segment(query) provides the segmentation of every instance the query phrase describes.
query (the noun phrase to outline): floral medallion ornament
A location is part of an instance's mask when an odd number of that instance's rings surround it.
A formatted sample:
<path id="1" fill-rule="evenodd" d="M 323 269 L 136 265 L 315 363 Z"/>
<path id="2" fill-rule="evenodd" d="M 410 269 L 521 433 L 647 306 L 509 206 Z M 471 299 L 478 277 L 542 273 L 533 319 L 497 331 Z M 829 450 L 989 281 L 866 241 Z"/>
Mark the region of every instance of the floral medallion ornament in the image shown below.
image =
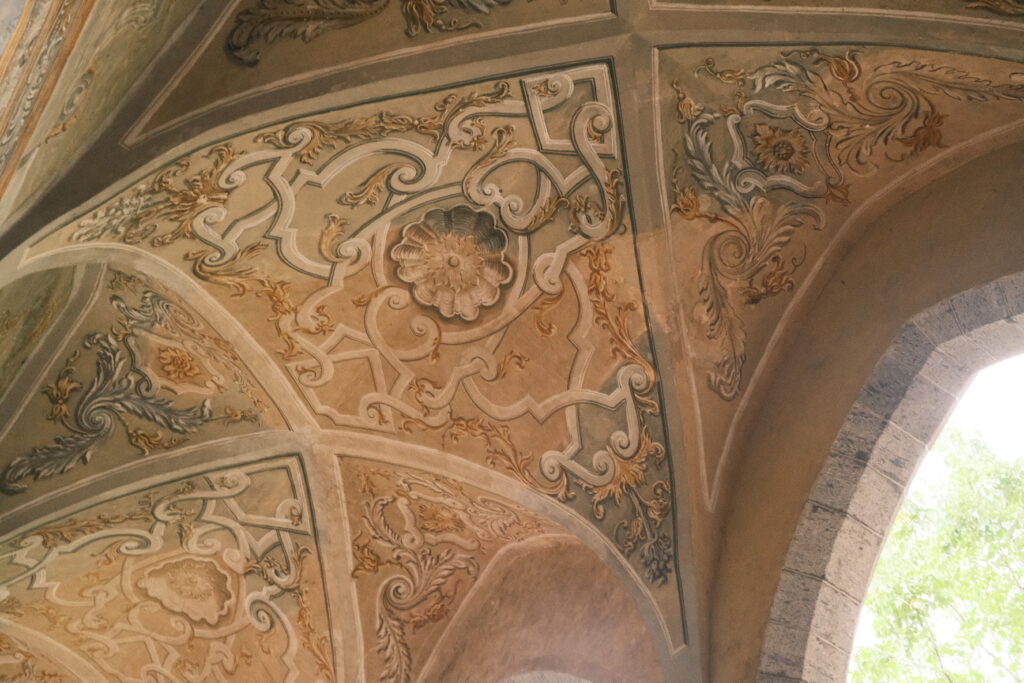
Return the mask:
<path id="1" fill-rule="evenodd" d="M 412 287 L 413 296 L 420 304 L 436 307 L 445 318 L 459 317 L 467 321 L 476 320 L 481 308 L 494 305 L 500 297 L 501 287 L 512 280 L 513 268 L 504 256 L 508 238 L 489 213 L 475 210 L 465 204 L 448 209 L 432 209 L 420 220 L 406 226 L 402 232 L 402 240 L 391 250 L 391 256 L 398 263 L 397 276 Z"/>
<path id="2" fill-rule="evenodd" d="M 421 528 L 425 531 L 436 533 L 444 533 L 448 532 L 457 533 L 465 531 L 466 526 L 455 510 L 449 507 L 430 502 L 419 504 L 418 509 L 421 520 Z"/>
<path id="3" fill-rule="evenodd" d="M 194 357 L 188 352 L 183 349 L 166 347 L 162 347 L 159 351 L 159 362 L 162 373 L 171 380 L 187 380 L 198 375 L 201 371 Z"/>
<path id="4" fill-rule="evenodd" d="M 230 577 L 214 562 L 204 558 L 184 557 L 167 561 L 151 569 L 139 584 L 148 595 L 169 611 L 183 614 L 194 622 L 206 622 L 212 627 L 229 612 L 234 599 L 230 586 Z"/>
<path id="5" fill-rule="evenodd" d="M 754 151 L 760 164 L 769 172 L 777 173 L 800 174 L 810 163 L 810 146 L 807 137 L 799 131 L 793 130 L 786 130 L 773 126 L 758 123 L 755 127 L 754 140 Z"/>

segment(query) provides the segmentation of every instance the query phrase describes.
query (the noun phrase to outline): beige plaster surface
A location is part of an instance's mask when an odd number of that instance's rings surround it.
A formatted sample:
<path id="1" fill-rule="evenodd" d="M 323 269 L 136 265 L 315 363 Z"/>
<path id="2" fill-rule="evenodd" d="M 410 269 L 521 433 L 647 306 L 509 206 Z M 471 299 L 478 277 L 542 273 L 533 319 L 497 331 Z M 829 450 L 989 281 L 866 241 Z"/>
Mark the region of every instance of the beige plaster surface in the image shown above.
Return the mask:
<path id="1" fill-rule="evenodd" d="M 111 33 L 114 14 L 95 14 L 64 69 L 16 191 L 0 198 L 0 311 L 29 308 L 54 269 L 94 287 L 76 316 L 60 315 L 33 346 L 0 361 L 28 368 L 11 381 L 24 400 L 0 401 L 1 467 L 97 424 L 75 411 L 101 369 L 89 333 L 128 334 L 140 371 L 119 370 L 134 397 L 213 412 L 177 443 L 168 424 L 131 406 L 105 414 L 115 428 L 86 456 L 17 478 L 29 491 L 0 496 L 0 534 L 31 513 L 54 521 L 93 508 L 92 522 L 128 488 L 181 462 L 194 473 L 250 466 L 249 448 L 268 458 L 299 452 L 327 580 L 284 582 L 274 656 L 289 642 L 302 654 L 280 666 L 325 680 L 475 680 L 551 671 L 590 680 L 657 680 L 732 683 L 756 680 L 766 625 L 791 537 L 831 443 L 880 355 L 908 317 L 946 296 L 1024 268 L 1019 203 L 1024 77 L 1021 18 L 946 0 L 925 8 L 900 2 L 758 4 L 567 0 L 487 2 L 487 14 L 454 1 L 442 21 L 477 19 L 481 26 L 449 31 L 402 13 L 437 0 L 372 1 L 380 12 L 357 24 L 267 38 L 257 65 L 245 66 L 225 47 L 239 14 L 258 2 L 178 4 L 143 29 Z M 708 387 L 719 352 L 701 291 L 713 239 L 740 223 L 692 169 L 685 135 L 701 110 L 715 115 L 708 137 L 719 170 L 743 141 L 748 193 L 780 216 L 790 204 L 822 212 L 823 223 L 776 234 L 785 271 L 774 279 L 770 255 L 729 276 L 729 253 L 714 261 L 729 313 L 746 331 L 742 376 L 732 397 Z M 485 262 L 494 285 L 444 309 L 435 282 L 401 261 L 423 247 L 408 236 L 436 210 L 473 237 L 459 256 Z M 868 146 L 873 172 L 844 165 L 837 177 L 798 155 L 837 149 L 895 63 L 909 106 L 874 113 L 894 132 Z M 188 352 L 215 351 L 205 371 L 174 351 L 166 325 L 131 321 L 111 303 L 115 293 L 139 309 L 145 288 L 175 300 L 207 337 Z M 815 95 L 754 84 L 771 64 L 812 71 L 824 86 Z M 281 483 L 276 509 L 260 509 L 284 540 L 311 532 Z M 272 563 L 302 565 L 282 546 L 242 570 L 250 586 L 273 584 Z M 59 111 L 90 67 L 97 72 L 78 116 Z M 566 253 L 559 298 L 543 267 L 558 249 Z M 768 135 L 796 144 L 798 164 L 769 155 Z M 149 282 L 128 294 L 109 291 L 112 270 Z M 536 180 L 538 168 L 583 179 L 552 190 Z M 807 186 L 751 191 L 774 171 Z M 230 365 L 265 407 L 256 421 L 230 411 L 257 410 Z M 22 332 L 0 331 L 0 349 L 18 345 Z M 643 457 L 605 455 L 641 443 Z M 827 178 L 841 187 L 832 197 L 814 184 Z M 539 222 L 526 229 L 515 216 L 528 209 Z M 831 97 L 829 125 L 813 115 Z M 664 555 L 643 544 L 661 533 Z M 531 201 L 552 201 L 547 219 Z M 238 648 L 258 657 L 259 639 Z"/>
<path id="2" fill-rule="evenodd" d="M 617 588 L 606 567 L 572 537 L 546 536 L 504 548 L 466 599 L 466 604 L 442 636 L 420 680 L 455 683 L 482 680 L 500 680 L 533 671 L 554 671 L 597 683 L 627 680 L 646 683 L 666 680 L 656 653 L 650 649 L 646 628 L 630 597 Z"/>

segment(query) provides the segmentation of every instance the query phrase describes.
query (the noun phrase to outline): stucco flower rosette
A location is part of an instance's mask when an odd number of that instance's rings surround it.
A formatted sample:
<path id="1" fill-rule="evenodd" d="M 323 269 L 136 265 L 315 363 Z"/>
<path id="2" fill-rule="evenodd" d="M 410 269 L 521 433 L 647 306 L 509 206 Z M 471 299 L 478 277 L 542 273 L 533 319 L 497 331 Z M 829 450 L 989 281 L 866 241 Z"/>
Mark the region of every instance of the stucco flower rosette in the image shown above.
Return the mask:
<path id="1" fill-rule="evenodd" d="M 148 568 L 139 583 L 145 594 L 170 612 L 182 614 L 198 625 L 214 626 L 230 613 L 236 600 L 232 578 L 215 561 L 205 558 L 185 555 L 171 558 Z"/>
<path id="2" fill-rule="evenodd" d="M 501 287 L 512 280 L 513 268 L 504 256 L 508 241 L 506 233 L 496 225 L 492 215 L 460 204 L 450 209 L 431 209 L 420 220 L 403 227 L 401 241 L 392 248 L 391 255 L 398 265 L 397 275 L 403 282 L 412 285 L 412 295 L 418 303 L 436 308 L 445 318 L 460 318 L 466 321 L 476 320 L 482 308 L 492 306 L 500 299 Z"/>

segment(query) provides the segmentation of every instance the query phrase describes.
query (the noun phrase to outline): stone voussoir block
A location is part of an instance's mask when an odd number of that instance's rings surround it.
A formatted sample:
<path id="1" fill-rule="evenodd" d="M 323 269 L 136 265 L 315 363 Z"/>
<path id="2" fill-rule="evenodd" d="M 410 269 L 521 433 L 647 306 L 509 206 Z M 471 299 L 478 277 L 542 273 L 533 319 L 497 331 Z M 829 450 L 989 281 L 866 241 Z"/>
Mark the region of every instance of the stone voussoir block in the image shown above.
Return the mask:
<path id="1" fill-rule="evenodd" d="M 783 626 L 806 632 L 811 626 L 813 620 L 819 592 L 823 584 L 823 579 L 797 573 L 787 568 L 783 571 L 775 601 L 773 605 L 770 618 L 774 622 Z"/>
<path id="2" fill-rule="evenodd" d="M 1024 324 L 1011 319 L 1003 319 L 977 328 L 968 333 L 969 338 L 975 341 L 990 354 L 996 361 L 1008 358 L 1024 352 Z"/>
<path id="3" fill-rule="evenodd" d="M 858 489 L 847 509 L 850 515 L 881 535 L 886 533 L 902 499 L 904 488 L 872 468 L 868 468 L 858 483 Z"/>
<path id="4" fill-rule="evenodd" d="M 846 594 L 827 581 L 821 586 L 816 603 L 811 633 L 847 651 L 851 650 L 857 620 L 861 607 L 861 602 Z"/>
<path id="5" fill-rule="evenodd" d="M 787 555 L 786 567 L 794 571 L 814 576 L 825 577 L 832 548 L 837 539 L 846 516 L 843 512 L 809 502 L 795 534 Z"/>
<path id="6" fill-rule="evenodd" d="M 845 457 L 867 462 L 876 443 L 886 428 L 887 421 L 868 407 L 856 401 L 831 448 L 830 454 L 839 457 Z"/>
<path id="7" fill-rule="evenodd" d="M 882 474 L 903 486 L 907 485 L 915 472 L 920 460 L 926 453 L 927 449 L 926 442 L 910 434 L 896 425 L 889 423 L 875 443 L 868 465 Z"/>
<path id="8" fill-rule="evenodd" d="M 972 364 L 964 362 L 961 358 L 956 357 L 938 348 L 932 352 L 922 368 L 919 374 L 926 377 L 953 395 L 959 395 L 966 387 L 979 369 Z"/>
<path id="9" fill-rule="evenodd" d="M 820 638 L 812 637 L 808 643 L 803 675 L 807 683 L 845 683 L 849 657 L 849 653 Z"/>
<path id="10" fill-rule="evenodd" d="M 840 590 L 858 600 L 863 600 L 869 584 L 876 560 L 881 550 L 884 540 L 883 535 L 848 516 L 844 517 L 834 541 L 825 574 L 826 581 Z"/>
<path id="11" fill-rule="evenodd" d="M 810 497 L 811 503 L 823 505 L 838 510 L 847 509 L 857 492 L 858 487 L 867 467 L 866 463 L 862 460 L 830 455 L 827 459 L 818 477 Z"/>
<path id="12" fill-rule="evenodd" d="M 914 380 L 890 419 L 893 424 L 909 434 L 926 443 L 930 442 L 944 422 L 956 403 L 956 397 L 925 377 L 919 375 Z"/>
<path id="13" fill-rule="evenodd" d="M 1009 316 L 1004 301 L 1004 294 L 997 280 L 982 286 L 974 288 L 958 294 L 950 298 L 951 307 L 964 333 L 968 332 Z"/>
<path id="14" fill-rule="evenodd" d="M 1003 298 L 1003 302 L 1007 316 L 1013 317 L 1024 314 L 1024 272 L 1009 275 L 999 279 L 996 283 L 1002 293 Z"/>
<path id="15" fill-rule="evenodd" d="M 911 322 L 921 330 L 936 346 L 951 339 L 961 336 L 964 332 L 948 301 L 943 301 L 926 309 L 912 318 Z"/>

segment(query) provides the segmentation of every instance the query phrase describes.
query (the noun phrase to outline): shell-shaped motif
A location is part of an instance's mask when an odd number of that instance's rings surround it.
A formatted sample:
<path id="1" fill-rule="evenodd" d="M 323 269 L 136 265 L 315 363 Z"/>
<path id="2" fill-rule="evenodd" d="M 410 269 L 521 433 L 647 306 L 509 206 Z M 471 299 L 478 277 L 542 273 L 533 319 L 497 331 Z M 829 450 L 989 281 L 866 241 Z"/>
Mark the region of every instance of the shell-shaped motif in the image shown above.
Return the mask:
<path id="1" fill-rule="evenodd" d="M 513 279 L 513 268 L 505 257 L 508 238 L 504 230 L 497 226 L 492 214 L 460 205 L 449 209 L 431 209 L 418 221 L 404 227 L 401 241 L 392 248 L 391 255 L 398 265 L 397 276 L 412 287 L 413 298 L 421 304 L 434 307 L 446 318 L 458 317 L 471 322 L 478 317 L 481 308 L 492 306 L 500 299 L 501 287 Z"/>
<path id="2" fill-rule="evenodd" d="M 195 623 L 205 622 L 212 627 L 229 612 L 234 601 L 230 577 L 212 560 L 189 556 L 185 556 L 166 561 L 150 569 L 139 584 L 144 591 L 167 610 L 185 615 Z"/>

